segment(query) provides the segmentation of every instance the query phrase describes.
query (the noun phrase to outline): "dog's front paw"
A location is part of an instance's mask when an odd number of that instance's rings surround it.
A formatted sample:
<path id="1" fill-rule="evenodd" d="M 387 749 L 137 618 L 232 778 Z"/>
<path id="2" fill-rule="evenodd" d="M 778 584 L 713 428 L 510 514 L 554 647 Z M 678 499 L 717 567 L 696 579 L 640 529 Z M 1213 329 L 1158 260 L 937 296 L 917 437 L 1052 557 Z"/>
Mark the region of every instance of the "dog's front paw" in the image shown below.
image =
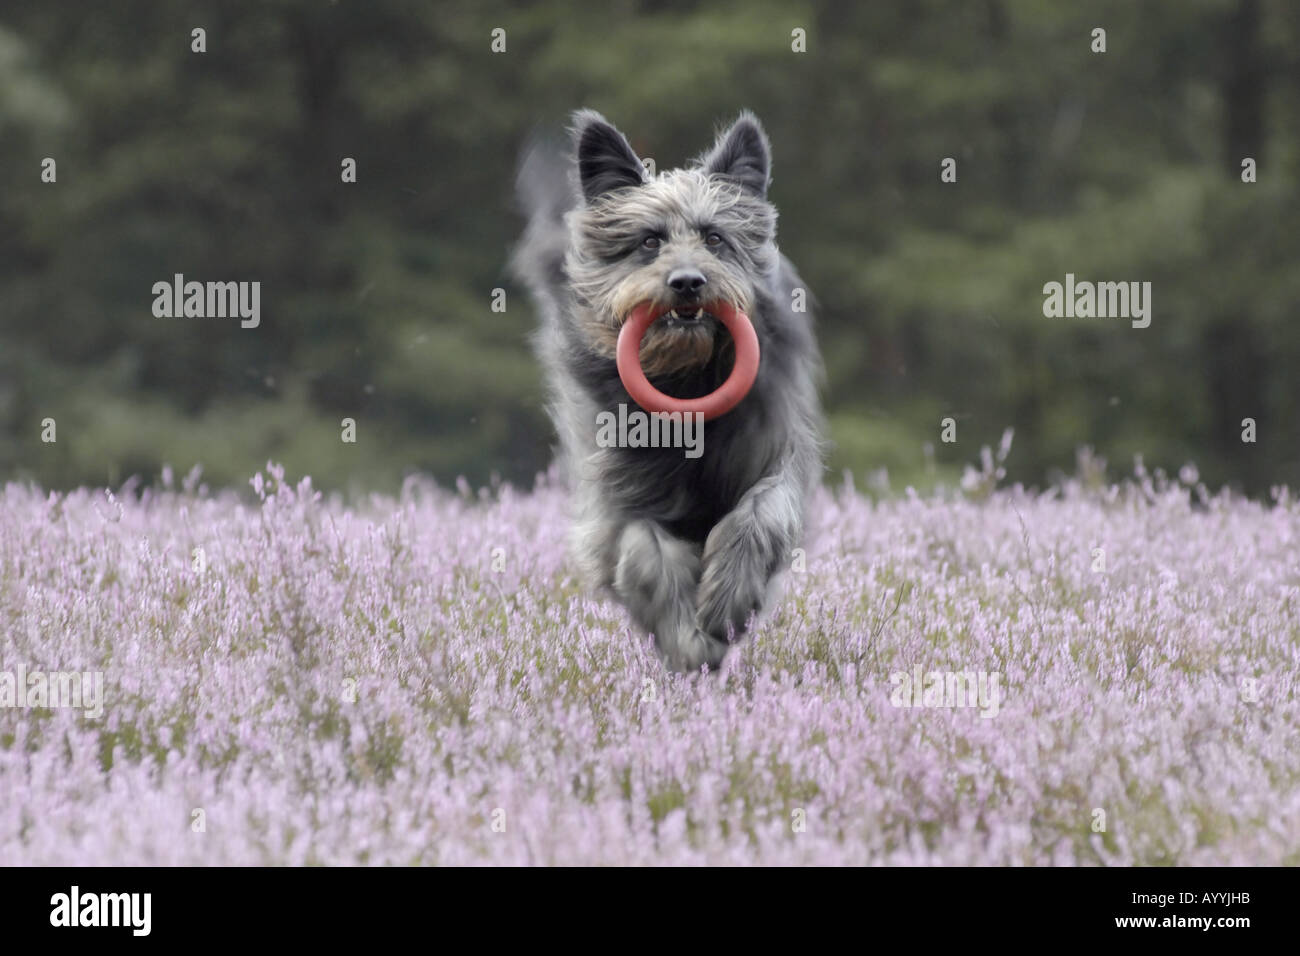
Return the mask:
<path id="1" fill-rule="evenodd" d="M 697 619 L 702 630 L 716 639 L 725 642 L 743 633 L 751 616 L 761 611 L 769 580 L 774 569 L 772 557 L 761 536 L 752 528 L 732 514 L 723 519 L 710 533 L 705 544 L 702 575 L 697 593 Z"/>
<path id="2" fill-rule="evenodd" d="M 671 639 L 658 641 L 658 648 L 667 667 L 678 672 L 687 673 L 699 671 L 703 667 L 713 670 L 719 667 L 729 648 L 726 642 L 715 638 L 695 627 L 690 626 L 680 629 Z"/>

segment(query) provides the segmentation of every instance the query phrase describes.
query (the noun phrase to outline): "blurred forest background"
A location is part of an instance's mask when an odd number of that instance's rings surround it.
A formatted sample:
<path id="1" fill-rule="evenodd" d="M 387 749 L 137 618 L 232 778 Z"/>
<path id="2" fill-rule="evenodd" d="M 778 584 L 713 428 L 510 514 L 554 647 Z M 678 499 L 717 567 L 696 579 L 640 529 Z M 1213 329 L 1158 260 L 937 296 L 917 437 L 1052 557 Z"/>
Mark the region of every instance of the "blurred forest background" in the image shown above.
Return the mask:
<path id="1" fill-rule="evenodd" d="M 706 147 L 717 124 L 752 107 L 772 136 L 781 243 L 817 296 L 834 446 L 831 475 L 888 468 L 894 488 L 949 480 L 1010 425 L 1017 429 L 1007 477 L 1040 485 L 1088 445 L 1126 474 L 1135 454 L 1172 471 L 1193 460 L 1205 482 L 1260 493 L 1276 482 L 1300 487 L 1300 4 L 1287 0 L 768 2 L 417 2 L 413 0 L 57 3 L 7 0 L 0 14 L 0 476 L 54 487 L 156 479 L 163 462 L 182 472 L 201 461 L 208 483 L 240 485 L 270 457 L 325 487 L 392 490 L 413 470 L 482 484 L 494 473 L 526 485 L 548 464 L 552 439 L 528 338 L 535 316 L 504 268 L 520 225 L 511 190 L 520 147 L 538 130 L 558 130 L 579 105 L 604 111 L 659 168 L 677 165 Z M 1042 286 L 1070 272 L 1080 279 L 1153 282 L 1152 325 L 1134 330 L 1125 319 L 1045 319 Z M 151 286 L 177 273 L 189 279 L 262 282 L 261 327 L 241 330 L 237 319 L 155 319 Z M 942 158 L 958 160 L 958 182 L 940 183 Z M 340 182 L 342 157 L 357 159 L 357 183 Z M 357 419 L 357 444 L 340 442 L 342 418 Z M 1242 158 L 1258 161 L 1258 183 L 1241 182 Z M 57 159 L 57 184 L 40 181 L 43 158 Z M 957 443 L 939 442 L 945 416 L 957 420 Z M 206 29 L 207 53 L 190 52 L 193 28 Z M 1092 28 L 1106 29 L 1107 53 L 1092 53 Z M 1241 442 L 1244 417 L 1257 420 L 1258 442 Z M 57 442 L 40 441 L 45 417 L 57 420 Z M 806 30 L 807 53 L 791 52 L 793 29 Z M 496 287 L 507 289 L 507 311 L 490 309 Z M 491 51 L 493 29 L 505 29 L 506 52 Z"/>

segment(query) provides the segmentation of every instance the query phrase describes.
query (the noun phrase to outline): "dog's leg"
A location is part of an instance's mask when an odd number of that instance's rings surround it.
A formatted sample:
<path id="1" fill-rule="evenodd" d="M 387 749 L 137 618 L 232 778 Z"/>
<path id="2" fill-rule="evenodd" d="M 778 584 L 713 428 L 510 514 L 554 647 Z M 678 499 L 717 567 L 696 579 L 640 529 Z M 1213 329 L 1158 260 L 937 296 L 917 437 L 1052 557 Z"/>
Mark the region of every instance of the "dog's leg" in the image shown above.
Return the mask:
<path id="1" fill-rule="evenodd" d="M 789 468 L 758 481 L 740 500 L 734 509 L 713 527 L 706 540 L 703 555 L 703 569 L 697 596 L 699 627 L 716 639 L 724 641 L 743 632 L 751 615 L 761 612 L 773 578 L 789 558 L 802 530 L 806 479 L 797 469 Z"/>
<path id="2" fill-rule="evenodd" d="M 696 624 L 695 596 L 700 564 L 699 548 L 668 533 L 662 526 L 650 520 L 633 520 L 623 527 L 618 540 L 614 590 L 640 626 L 654 635 L 658 650 L 669 667 L 679 671 L 694 671 L 706 665 L 711 669 L 719 665 L 727 650 L 727 645 L 702 632 Z"/>

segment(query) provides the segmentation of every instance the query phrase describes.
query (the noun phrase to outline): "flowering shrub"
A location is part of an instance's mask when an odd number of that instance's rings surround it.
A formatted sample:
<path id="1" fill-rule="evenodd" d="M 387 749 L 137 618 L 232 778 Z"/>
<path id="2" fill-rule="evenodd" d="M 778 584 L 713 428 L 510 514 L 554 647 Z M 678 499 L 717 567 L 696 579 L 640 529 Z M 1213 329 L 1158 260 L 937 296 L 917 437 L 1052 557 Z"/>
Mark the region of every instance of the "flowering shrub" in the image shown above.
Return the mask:
<path id="1" fill-rule="evenodd" d="M 103 713 L 12 701 L 0 710 L 0 858 L 6 864 L 460 864 L 483 863 L 1295 864 L 1300 861 L 1300 508 L 1281 491 L 1267 505 L 1145 475 L 1121 486 L 1068 481 L 1045 495 L 995 488 L 979 498 L 909 495 L 875 504 L 847 489 L 821 492 L 783 601 L 717 675 L 668 675 L 617 605 L 580 591 L 565 569 L 565 496 L 547 479 L 532 491 L 449 492 L 411 481 L 400 497 L 346 506 L 271 467 L 253 480 L 254 504 L 196 486 L 55 494 L 10 484 L 0 497 L 0 670 L 103 672 Z M 896 674 L 999 674 L 997 713 L 939 703 L 896 707 Z"/>

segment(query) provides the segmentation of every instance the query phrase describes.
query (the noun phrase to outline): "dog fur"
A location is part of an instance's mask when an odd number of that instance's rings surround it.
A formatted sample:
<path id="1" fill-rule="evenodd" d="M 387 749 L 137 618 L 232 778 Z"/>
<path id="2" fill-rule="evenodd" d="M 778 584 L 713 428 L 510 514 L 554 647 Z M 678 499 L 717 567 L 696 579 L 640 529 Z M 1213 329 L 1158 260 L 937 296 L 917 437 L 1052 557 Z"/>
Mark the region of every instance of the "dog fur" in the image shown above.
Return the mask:
<path id="1" fill-rule="evenodd" d="M 573 114 L 573 149 L 564 153 L 536 145 L 524 158 L 517 187 L 529 221 L 512 266 L 536 300 L 542 321 L 534 342 L 545 369 L 564 473 L 574 492 L 572 552 L 587 585 L 612 592 L 648 633 L 669 668 L 686 671 L 718 667 L 729 647 L 775 599 L 781 577 L 802 537 L 806 503 L 822 472 L 823 421 L 818 394 L 822 367 L 812 327 L 811 296 L 775 242 L 777 211 L 768 200 L 770 146 L 758 119 L 746 111 L 694 162 L 651 178 L 623 134 L 594 111 Z M 760 343 L 761 363 L 753 389 L 732 411 L 704 424 L 703 456 L 691 460 L 673 448 L 600 448 L 596 441 L 597 414 L 634 405 L 616 373 L 615 348 L 620 327 L 637 303 L 693 308 L 724 299 L 749 315 Z M 702 320 L 653 322 L 642 343 L 641 365 L 656 388 L 684 399 L 708 394 L 726 379 L 735 357 L 730 335 L 707 314 Z M 808 311 L 794 310 L 801 297 Z"/>

